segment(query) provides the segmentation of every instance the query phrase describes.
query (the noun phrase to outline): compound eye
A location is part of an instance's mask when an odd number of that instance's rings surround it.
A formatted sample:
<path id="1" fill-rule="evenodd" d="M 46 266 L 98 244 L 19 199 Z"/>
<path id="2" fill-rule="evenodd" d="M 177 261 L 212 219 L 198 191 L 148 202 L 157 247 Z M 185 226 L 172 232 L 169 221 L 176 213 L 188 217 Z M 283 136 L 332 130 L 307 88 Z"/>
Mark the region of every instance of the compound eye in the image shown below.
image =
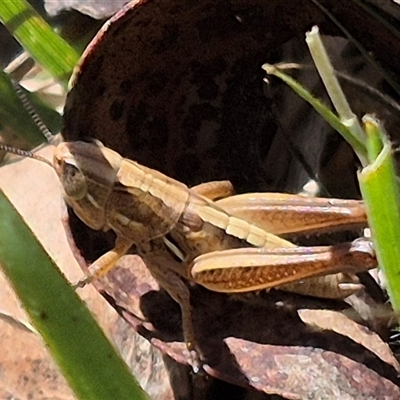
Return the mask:
<path id="1" fill-rule="evenodd" d="M 86 179 L 83 173 L 74 165 L 67 163 L 64 164 L 63 172 L 61 178 L 62 185 L 65 192 L 67 196 L 72 198 L 75 200 L 80 200 L 85 197 L 88 189 Z"/>

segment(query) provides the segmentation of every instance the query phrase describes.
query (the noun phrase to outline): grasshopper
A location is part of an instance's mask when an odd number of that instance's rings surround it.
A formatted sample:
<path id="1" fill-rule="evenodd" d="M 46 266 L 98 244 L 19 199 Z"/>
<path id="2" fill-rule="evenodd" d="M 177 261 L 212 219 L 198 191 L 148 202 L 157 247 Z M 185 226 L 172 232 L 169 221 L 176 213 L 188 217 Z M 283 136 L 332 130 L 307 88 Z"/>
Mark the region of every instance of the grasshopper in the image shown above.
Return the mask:
<path id="1" fill-rule="evenodd" d="M 55 148 L 53 161 L 43 160 L 53 167 L 61 182 L 66 202 L 86 225 L 96 230 L 113 230 L 117 236 L 114 248 L 103 255 L 90 266 L 87 275 L 75 285 L 81 287 L 105 274 L 134 246 L 154 277 L 181 307 L 184 338 L 189 352 L 201 358 L 201 353 L 192 324 L 189 288 L 190 283 L 200 284 L 211 290 L 229 293 L 236 293 L 275 288 L 324 297 L 346 297 L 360 288 L 352 273 L 376 267 L 377 262 L 368 240 L 362 239 L 334 246 L 300 247 L 278 236 L 291 232 L 306 232 L 365 224 L 366 218 L 362 202 L 354 200 L 316 199 L 294 195 L 259 193 L 234 195 L 232 186 L 226 181 L 201 184 L 190 189 L 182 183 L 128 159 L 99 143 L 63 142 Z"/>

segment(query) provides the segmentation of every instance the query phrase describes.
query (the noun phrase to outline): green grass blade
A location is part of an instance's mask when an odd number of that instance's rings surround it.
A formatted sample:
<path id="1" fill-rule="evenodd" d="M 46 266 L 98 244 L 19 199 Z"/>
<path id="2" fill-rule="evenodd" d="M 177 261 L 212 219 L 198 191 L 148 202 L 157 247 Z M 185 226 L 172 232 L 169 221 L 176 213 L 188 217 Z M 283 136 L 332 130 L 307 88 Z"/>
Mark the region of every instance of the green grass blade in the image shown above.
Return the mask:
<path id="1" fill-rule="evenodd" d="M 78 399 L 86 400 L 135 399 L 147 399 L 135 381 L 126 365 L 114 349 L 96 323 L 90 313 L 38 242 L 4 194 L 0 190 L 0 260 L 2 267 L 29 315 L 34 326 L 44 339 L 48 347 Z"/>
<path id="2" fill-rule="evenodd" d="M 315 97 L 305 88 L 298 82 L 287 74 L 282 71 L 281 66 L 277 65 L 264 64 L 262 67 L 267 73 L 277 77 L 287 84 L 291 89 L 307 102 L 311 104 L 314 109 L 325 119 L 330 126 L 341 134 L 344 138 L 353 148 L 363 165 L 367 165 L 367 150 L 365 144 L 357 135 L 353 135 L 350 129 L 341 122 L 337 115 L 334 114 L 325 104 Z"/>
<path id="3" fill-rule="evenodd" d="M 73 70 L 78 61 L 79 57 L 75 50 L 58 35 L 53 30 L 35 10 L 30 5 L 26 0 L 2 0 L 0 3 L 0 20 L 8 29 L 11 33 L 31 55 L 36 61 L 52 74 L 52 76 L 66 87 Z"/>
<path id="4" fill-rule="evenodd" d="M 400 221 L 400 209 L 399 204 L 400 194 L 398 182 L 396 175 L 392 146 L 377 121 L 370 117 L 365 117 L 364 122 L 368 140 L 368 154 L 371 164 L 363 169 L 358 175 L 360 187 L 365 206 L 379 264 L 383 271 L 387 280 L 387 288 L 393 308 L 396 312 L 400 313 L 400 247 L 399 243 Z"/>
<path id="5" fill-rule="evenodd" d="M 352 111 L 345 95 L 339 83 L 339 82 L 319 33 L 319 28 L 315 25 L 310 31 L 306 33 L 306 42 L 315 65 L 320 76 L 324 84 L 326 90 L 343 125 L 344 125 L 352 132 L 352 136 L 357 137 L 360 142 L 365 141 L 365 136 L 360 123 L 357 117 Z"/>
<path id="6" fill-rule="evenodd" d="M 364 129 L 367 139 L 367 144 L 368 160 L 370 164 L 374 163 L 383 149 L 384 143 L 388 142 L 386 135 L 380 125 L 378 120 L 368 114 L 363 117 Z"/>

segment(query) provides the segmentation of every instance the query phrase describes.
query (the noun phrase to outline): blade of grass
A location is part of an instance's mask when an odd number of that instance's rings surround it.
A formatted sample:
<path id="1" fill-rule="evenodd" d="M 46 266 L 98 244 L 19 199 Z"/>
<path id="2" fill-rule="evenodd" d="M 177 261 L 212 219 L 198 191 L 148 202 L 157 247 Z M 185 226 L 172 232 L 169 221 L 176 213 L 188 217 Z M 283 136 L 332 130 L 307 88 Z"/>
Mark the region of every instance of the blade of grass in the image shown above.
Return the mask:
<path id="1" fill-rule="evenodd" d="M 350 131 L 350 129 L 341 122 L 337 115 L 336 115 L 321 101 L 315 97 L 305 88 L 298 82 L 287 74 L 282 71 L 282 68 L 286 65 L 276 65 L 264 64 L 262 67 L 268 74 L 276 76 L 284 82 L 296 93 L 302 98 L 313 106 L 313 107 L 327 122 L 331 127 L 340 133 L 353 148 L 363 165 L 367 165 L 367 150 L 364 142 L 362 141 Z"/>
<path id="2" fill-rule="evenodd" d="M 392 147 L 383 130 L 376 119 L 366 115 L 364 119 L 364 129 L 367 134 L 368 146 L 368 156 L 371 163 L 357 174 L 368 217 L 368 221 L 371 231 L 379 264 L 383 271 L 387 280 L 387 288 L 393 308 L 398 314 L 400 310 L 400 248 L 398 238 L 400 230 L 400 210 L 399 205 L 400 193 L 396 173 Z"/>
<path id="3" fill-rule="evenodd" d="M 330 98 L 343 125 L 347 126 L 354 136 L 358 138 L 360 142 L 366 139 L 360 123 L 356 115 L 352 111 L 342 90 L 319 33 L 318 27 L 314 26 L 310 31 L 306 33 L 306 42 L 315 65 L 327 91 Z"/>
<path id="4" fill-rule="evenodd" d="M 53 30 L 33 8 L 26 0 L 2 0 L 0 3 L 0 20 L 8 29 L 11 33 L 32 56 L 33 58 L 47 70 L 62 84 L 67 87 L 68 81 L 77 62 L 79 57 L 75 50 L 58 35 Z"/>
<path id="5" fill-rule="evenodd" d="M 0 258 L 2 267 L 23 304 L 35 328 L 43 337 L 52 355 L 78 398 L 83 400 L 136 399 L 146 399 L 145 395 L 132 376 L 128 368 L 109 342 L 85 306 L 43 249 L 4 194 L 0 190 Z"/>

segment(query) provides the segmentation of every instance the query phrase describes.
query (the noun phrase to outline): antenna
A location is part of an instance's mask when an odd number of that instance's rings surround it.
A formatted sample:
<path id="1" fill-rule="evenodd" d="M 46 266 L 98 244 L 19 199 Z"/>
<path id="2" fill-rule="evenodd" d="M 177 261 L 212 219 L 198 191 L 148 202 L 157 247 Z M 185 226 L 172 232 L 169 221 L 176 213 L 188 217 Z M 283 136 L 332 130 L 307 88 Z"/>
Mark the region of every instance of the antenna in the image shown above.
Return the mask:
<path id="1" fill-rule="evenodd" d="M 30 151 L 23 150 L 12 147 L 7 145 L 1 144 L 0 145 L 0 150 L 1 150 L 24 157 L 32 158 L 45 163 L 49 165 L 53 168 L 54 168 L 53 164 L 47 159 Z"/>
<path id="2" fill-rule="evenodd" d="M 50 144 L 54 141 L 54 137 L 51 132 L 47 127 L 36 111 L 33 105 L 24 91 L 21 85 L 16 80 L 11 78 L 11 81 L 18 98 L 46 139 L 49 144 Z M 0 144 L 0 150 L 20 156 L 25 157 L 31 158 L 45 163 L 49 165 L 54 168 L 53 164 L 47 159 L 30 151 L 23 150 L 4 144 Z"/>
<path id="3" fill-rule="evenodd" d="M 46 139 L 48 143 L 52 142 L 54 137 L 36 111 L 33 105 L 24 91 L 21 85 L 16 80 L 11 78 L 11 82 L 18 97 L 24 107 L 27 111 Z"/>

